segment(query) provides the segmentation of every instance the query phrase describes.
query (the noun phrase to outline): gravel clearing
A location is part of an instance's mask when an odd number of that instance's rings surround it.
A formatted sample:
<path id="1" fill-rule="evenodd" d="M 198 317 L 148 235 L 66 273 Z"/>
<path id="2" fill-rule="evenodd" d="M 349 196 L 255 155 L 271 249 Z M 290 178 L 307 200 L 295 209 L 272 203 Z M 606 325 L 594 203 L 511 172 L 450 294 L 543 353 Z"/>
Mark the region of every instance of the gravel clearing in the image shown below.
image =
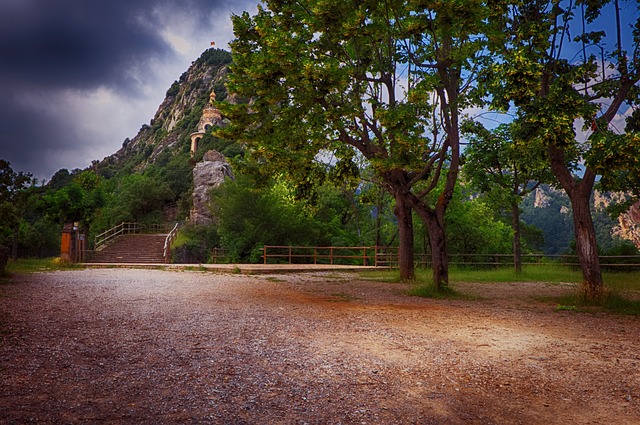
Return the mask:
<path id="1" fill-rule="evenodd" d="M 630 316 L 562 311 L 536 297 L 573 291 L 570 285 L 520 284 L 459 284 L 455 289 L 483 296 L 475 301 L 422 299 L 405 295 L 405 285 L 366 281 L 346 273 L 325 273 L 251 276 L 195 272 L 125 269 L 89 269 L 16 276 L 0 281 L 0 423 L 233 424 L 640 424 L 640 319 Z"/>

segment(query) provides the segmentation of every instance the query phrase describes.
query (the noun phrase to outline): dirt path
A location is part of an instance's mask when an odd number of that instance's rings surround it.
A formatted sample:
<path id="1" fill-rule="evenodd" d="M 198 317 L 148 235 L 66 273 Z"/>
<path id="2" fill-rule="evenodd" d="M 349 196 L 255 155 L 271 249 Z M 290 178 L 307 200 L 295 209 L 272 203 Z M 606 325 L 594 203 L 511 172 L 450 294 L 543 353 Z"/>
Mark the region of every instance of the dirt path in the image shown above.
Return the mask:
<path id="1" fill-rule="evenodd" d="M 561 311 L 529 297 L 572 291 L 571 287 L 539 284 L 468 284 L 458 288 L 464 292 L 483 294 L 482 301 L 427 300 L 403 295 L 403 285 L 353 280 L 349 275 L 246 276 L 164 271 L 102 269 L 18 276 L 0 287 L 0 423 L 98 423 L 329 424 L 640 424 L 640 320 L 636 317 Z"/>

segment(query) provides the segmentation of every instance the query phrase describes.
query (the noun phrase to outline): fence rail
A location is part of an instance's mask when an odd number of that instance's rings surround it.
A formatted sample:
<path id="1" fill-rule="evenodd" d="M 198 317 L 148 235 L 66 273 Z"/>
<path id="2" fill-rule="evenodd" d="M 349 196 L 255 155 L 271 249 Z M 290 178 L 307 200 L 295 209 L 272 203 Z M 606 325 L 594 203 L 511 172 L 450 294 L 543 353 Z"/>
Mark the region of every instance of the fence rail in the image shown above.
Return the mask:
<path id="1" fill-rule="evenodd" d="M 397 267 L 398 261 L 398 247 L 368 246 L 342 247 L 275 246 L 265 245 L 263 249 L 263 260 L 265 265 L 269 262 L 311 264 L 357 264 L 382 267 Z M 449 254 L 449 264 L 453 266 L 494 267 L 514 266 L 513 254 Z M 550 264 L 568 266 L 579 266 L 578 255 L 568 255 L 522 254 L 522 265 L 535 265 Z M 640 267 L 640 255 L 620 255 L 616 256 L 600 256 L 601 267 L 620 268 Z M 414 258 L 415 266 L 428 268 L 431 264 L 430 254 L 423 254 L 415 253 Z"/>
<path id="2" fill-rule="evenodd" d="M 369 246 L 337 247 L 339 246 L 279 246 L 265 245 L 263 249 L 263 258 L 264 264 L 268 263 L 270 258 L 276 262 L 294 264 L 292 263 L 309 264 L 360 264 L 364 266 L 378 266 L 378 260 L 384 249 L 383 247 Z"/>
<path id="3" fill-rule="evenodd" d="M 493 267 L 514 266 L 513 254 L 448 254 L 449 265 L 456 266 L 489 266 Z M 579 260 L 577 255 L 565 254 L 522 254 L 521 261 L 521 265 L 535 265 L 550 264 L 566 266 L 579 266 Z M 640 268 L 640 255 L 612 255 L 608 256 L 599 256 L 601 267 L 623 268 L 628 267 L 636 267 Z M 385 248 L 390 253 L 384 258 L 378 258 L 378 264 L 392 267 L 397 266 L 397 248 Z M 414 261 L 416 265 L 428 268 L 431 264 L 430 254 L 420 254 L 414 254 Z"/>

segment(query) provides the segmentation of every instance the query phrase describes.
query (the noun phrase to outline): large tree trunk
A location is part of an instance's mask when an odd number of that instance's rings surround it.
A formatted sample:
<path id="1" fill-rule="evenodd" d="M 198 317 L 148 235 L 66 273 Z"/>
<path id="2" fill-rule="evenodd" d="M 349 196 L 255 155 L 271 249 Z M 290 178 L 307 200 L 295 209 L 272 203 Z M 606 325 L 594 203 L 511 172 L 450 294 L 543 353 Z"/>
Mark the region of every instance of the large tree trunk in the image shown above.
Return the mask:
<path id="1" fill-rule="evenodd" d="M 398 265 L 400 273 L 400 277 L 403 281 L 415 279 L 414 262 L 414 251 L 413 253 L 414 243 L 413 226 L 411 205 L 407 201 L 398 191 L 395 196 L 396 200 L 395 213 L 398 222 L 399 236 L 398 261 Z"/>
<path id="2" fill-rule="evenodd" d="M 520 212 L 519 205 L 515 202 L 512 206 L 512 225 L 514 233 L 513 240 L 513 256 L 515 272 L 518 273 L 522 272 L 522 251 L 521 240 L 520 217 Z"/>
<path id="3" fill-rule="evenodd" d="M 443 290 L 447 288 L 449 283 L 448 264 L 448 256 L 446 240 L 444 213 L 444 208 L 436 210 L 429 209 L 422 205 L 414 205 L 415 209 L 425 224 L 428 230 L 428 234 L 431 251 L 431 263 L 434 284 L 438 289 Z"/>
<path id="4" fill-rule="evenodd" d="M 434 213 L 432 217 L 426 223 L 429 230 L 429 240 L 431 248 L 433 280 L 438 289 L 443 290 L 447 288 L 449 283 L 448 264 L 448 256 L 446 244 L 446 236 L 444 222 L 444 217 L 438 217 L 440 214 Z"/>
<path id="5" fill-rule="evenodd" d="M 577 254 L 583 277 L 583 290 L 585 298 L 593 300 L 601 298 L 604 294 L 604 288 L 597 248 L 595 229 L 592 219 L 589 202 L 595 181 L 596 174 L 587 167 L 581 180 L 576 182 L 564 160 L 564 151 L 560 148 L 551 145 L 548 150 L 552 170 L 571 201 Z"/>
<path id="6" fill-rule="evenodd" d="M 604 288 L 597 248 L 597 244 L 594 225 L 592 220 L 588 194 L 582 194 L 578 195 L 575 193 L 570 197 L 572 208 L 576 245 L 576 249 L 582 272 L 583 278 L 583 290 L 584 296 L 588 299 L 593 300 L 601 298 L 604 293 Z"/>

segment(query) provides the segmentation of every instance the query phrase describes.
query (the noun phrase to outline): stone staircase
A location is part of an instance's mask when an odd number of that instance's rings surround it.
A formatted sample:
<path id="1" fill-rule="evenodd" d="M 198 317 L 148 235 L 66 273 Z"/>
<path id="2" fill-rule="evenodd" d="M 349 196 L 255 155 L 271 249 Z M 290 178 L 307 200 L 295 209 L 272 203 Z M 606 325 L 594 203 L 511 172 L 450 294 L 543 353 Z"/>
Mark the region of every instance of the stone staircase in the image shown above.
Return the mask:
<path id="1" fill-rule="evenodd" d="M 118 237 L 111 243 L 99 251 L 95 251 L 86 261 L 90 263 L 134 263 L 155 264 L 164 263 L 163 250 L 167 234 L 126 234 Z"/>

